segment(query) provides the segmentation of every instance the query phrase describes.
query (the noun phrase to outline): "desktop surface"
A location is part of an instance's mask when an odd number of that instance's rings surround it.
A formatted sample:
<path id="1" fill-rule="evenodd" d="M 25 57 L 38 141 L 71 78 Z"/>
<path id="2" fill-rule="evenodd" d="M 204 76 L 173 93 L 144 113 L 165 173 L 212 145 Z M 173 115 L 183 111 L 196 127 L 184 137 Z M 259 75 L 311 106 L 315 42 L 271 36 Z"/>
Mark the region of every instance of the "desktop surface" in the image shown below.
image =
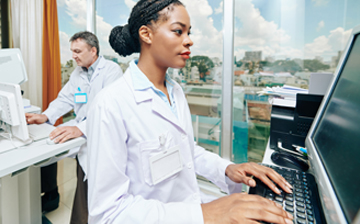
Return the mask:
<path id="1" fill-rule="evenodd" d="M 87 141 L 82 137 L 78 137 L 80 138 L 72 139 L 62 144 L 48 145 L 45 139 L 41 141 L 35 142 L 30 145 L 16 149 L 13 149 L 1 154 L 0 155 L 0 177 L 2 177 L 41 162 L 59 154 L 61 154 L 75 147 L 77 147 L 85 143 Z"/>

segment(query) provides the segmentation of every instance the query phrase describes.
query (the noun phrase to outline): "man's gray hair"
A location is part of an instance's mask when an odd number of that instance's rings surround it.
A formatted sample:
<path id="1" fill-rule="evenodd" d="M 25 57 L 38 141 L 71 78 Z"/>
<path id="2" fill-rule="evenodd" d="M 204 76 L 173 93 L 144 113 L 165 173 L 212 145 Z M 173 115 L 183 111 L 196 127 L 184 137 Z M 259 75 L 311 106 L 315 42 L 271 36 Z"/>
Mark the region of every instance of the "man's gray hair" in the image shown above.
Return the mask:
<path id="1" fill-rule="evenodd" d="M 99 50 L 100 52 L 99 46 L 99 42 L 97 36 L 92 33 L 88 31 L 83 31 L 81 32 L 76 33 L 70 38 L 70 42 L 72 42 L 78 39 L 81 39 L 85 41 L 90 47 L 90 48 L 95 47 L 97 51 L 97 56 L 99 56 Z"/>

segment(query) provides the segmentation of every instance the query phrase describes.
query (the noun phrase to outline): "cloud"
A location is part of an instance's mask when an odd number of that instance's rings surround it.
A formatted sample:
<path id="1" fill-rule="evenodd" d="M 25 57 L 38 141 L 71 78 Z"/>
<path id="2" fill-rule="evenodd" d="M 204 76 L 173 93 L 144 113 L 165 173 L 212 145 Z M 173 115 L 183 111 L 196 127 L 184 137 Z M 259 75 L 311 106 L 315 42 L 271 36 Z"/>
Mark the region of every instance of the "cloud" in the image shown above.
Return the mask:
<path id="1" fill-rule="evenodd" d="M 80 29 L 77 31 L 82 31 L 87 26 L 86 19 L 86 9 L 87 9 L 86 5 L 87 1 L 85 0 L 60 0 L 64 3 L 66 10 L 65 8 L 66 13 L 70 16 L 70 20 L 71 20 L 74 27 Z M 100 55 L 108 55 L 117 56 L 110 46 L 108 42 L 108 38 L 112 27 L 109 23 L 105 22 L 103 17 L 96 15 L 96 34 L 99 40 L 100 46 Z M 61 49 L 63 49 L 61 58 L 61 62 L 64 63 L 71 58 L 70 46 L 69 41 L 69 35 L 61 31 L 60 37 L 61 39 L 60 43 L 61 45 Z M 131 0 L 126 0 L 130 4 Z M 69 54 L 65 53 L 69 51 Z"/>
<path id="2" fill-rule="evenodd" d="M 86 28 L 87 23 L 86 22 L 86 13 L 87 8 L 86 5 L 87 1 L 85 0 L 63 0 L 66 8 L 66 13 L 71 17 L 73 25 L 77 28 L 82 29 Z"/>
<path id="3" fill-rule="evenodd" d="M 223 13 L 223 1 L 221 1 L 218 8 L 215 9 L 215 14 L 218 14 Z"/>
<path id="4" fill-rule="evenodd" d="M 322 35 L 322 36 L 315 38 L 313 42 L 308 44 L 305 44 L 304 53 L 305 51 L 305 58 L 313 58 L 317 56 L 322 56 L 324 59 L 329 60 L 332 56 L 337 55 L 337 52 L 340 51 L 344 50 L 344 49 L 351 34 L 352 30 L 352 29 L 347 30 L 345 31 L 342 27 L 338 27 L 337 29 L 331 30 L 329 35 L 327 36 Z"/>
<path id="5" fill-rule="evenodd" d="M 135 6 L 136 2 L 137 1 L 128 0 L 124 0 L 125 4 L 130 10 Z"/>
<path id="6" fill-rule="evenodd" d="M 205 55 L 209 57 L 217 57 L 222 58 L 223 40 L 223 33 L 218 31 L 214 26 L 212 17 L 213 11 L 207 0 L 182 0 L 190 16 L 191 20 L 192 30 L 191 38 L 194 43 L 195 44 L 191 47 L 192 55 Z"/>
<path id="7" fill-rule="evenodd" d="M 317 31 L 319 31 L 325 26 L 325 22 L 323 20 L 318 23 Z"/>
<path id="8" fill-rule="evenodd" d="M 65 4 L 65 0 L 57 0 L 56 4 L 57 2 L 57 7 L 61 7 Z"/>
<path id="9" fill-rule="evenodd" d="M 64 64 L 69 60 L 72 58 L 72 54 L 70 50 L 70 41 L 69 43 L 70 36 L 64 32 L 60 31 L 59 31 L 60 49 L 61 63 Z"/>
<path id="10" fill-rule="evenodd" d="M 283 29 L 279 28 L 277 24 L 272 21 L 266 21 L 261 15 L 259 9 L 255 8 L 254 4 L 249 0 L 236 0 L 235 5 L 235 15 L 241 23 L 241 27 L 235 30 L 235 36 L 234 41 L 235 49 L 240 48 L 249 48 L 254 51 L 259 50 L 263 51 L 263 56 L 265 57 L 271 55 L 277 54 L 277 52 L 285 49 L 279 46 L 286 44 L 291 38 Z M 244 55 L 237 55 L 236 54 L 237 58 L 242 58 Z M 287 53 L 292 50 L 287 49 Z M 235 52 L 240 52 L 242 51 L 235 50 Z"/>
<path id="11" fill-rule="evenodd" d="M 316 6 L 326 6 L 329 2 L 329 0 L 311 0 L 315 7 Z"/>

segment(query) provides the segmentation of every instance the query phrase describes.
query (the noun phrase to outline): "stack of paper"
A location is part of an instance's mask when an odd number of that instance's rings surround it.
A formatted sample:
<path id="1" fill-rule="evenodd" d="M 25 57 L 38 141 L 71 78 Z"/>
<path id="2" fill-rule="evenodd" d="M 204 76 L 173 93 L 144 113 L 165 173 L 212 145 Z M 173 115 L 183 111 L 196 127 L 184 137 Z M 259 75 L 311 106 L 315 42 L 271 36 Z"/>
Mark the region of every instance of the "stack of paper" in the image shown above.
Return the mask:
<path id="1" fill-rule="evenodd" d="M 301 88 L 287 85 L 285 85 L 281 87 L 278 86 L 274 87 L 267 87 L 263 89 L 264 90 L 258 92 L 259 95 L 269 95 L 269 103 L 275 105 L 286 106 L 291 107 L 295 107 L 296 103 L 296 94 L 298 93 L 302 93 L 307 94 L 309 90 Z"/>

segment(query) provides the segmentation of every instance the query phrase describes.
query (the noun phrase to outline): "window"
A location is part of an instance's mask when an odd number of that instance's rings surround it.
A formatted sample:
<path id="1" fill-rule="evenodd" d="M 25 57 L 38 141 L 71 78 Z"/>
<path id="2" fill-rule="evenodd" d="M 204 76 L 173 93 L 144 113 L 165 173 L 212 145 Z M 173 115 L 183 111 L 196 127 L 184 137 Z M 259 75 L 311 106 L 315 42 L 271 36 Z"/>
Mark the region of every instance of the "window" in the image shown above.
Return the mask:
<path id="1" fill-rule="evenodd" d="M 220 0 L 211 0 L 208 2 L 192 1 L 194 2 L 183 1 L 191 17 L 192 32 L 191 37 L 195 45 L 191 49 L 191 57 L 183 69 L 169 69 L 168 74 L 182 86 L 189 104 L 193 122 L 195 141 L 208 150 L 216 153 L 220 153 L 220 129 L 221 119 L 220 114 L 222 90 L 221 92 L 222 54 L 222 13 Z M 121 57 L 113 51 L 108 42 L 108 36 L 113 26 L 126 24 L 132 8 L 136 2 L 122 1 L 96 1 L 96 33 L 100 40 L 103 55 L 107 58 L 118 62 L 125 72 L 129 62 L 134 58 L 138 58 L 138 53 L 128 57 Z M 199 12 L 199 8 L 204 9 Z"/>
<path id="2" fill-rule="evenodd" d="M 61 65 L 61 73 L 62 87 L 67 83 L 69 79 L 71 74 L 76 67 L 76 62 L 72 58 L 72 53 L 70 49 L 70 43 L 69 41 L 72 35 L 78 32 L 86 30 L 86 8 L 87 0 L 70 0 L 68 1 L 57 1 L 58 14 L 59 32 L 60 49 Z M 75 117 L 72 111 L 71 111 L 63 116 L 63 121 L 65 122 Z"/>
<path id="3" fill-rule="evenodd" d="M 131 60 L 135 58 L 138 58 L 138 54 L 134 54 L 130 56 L 126 57 L 120 57 L 111 47 L 109 43 L 109 36 L 112 28 L 118 25 L 123 25 L 127 23 L 128 18 L 130 14 L 131 9 L 135 3 L 134 1 L 132 5 L 132 3 L 127 1 L 122 0 L 120 1 L 96 1 L 96 34 L 99 39 L 100 45 L 100 52 L 105 58 L 113 61 L 119 64 L 124 73 L 128 67 Z"/>
<path id="4" fill-rule="evenodd" d="M 341 1 L 331 0 L 298 0 L 294 1 L 268 0 L 235 0 L 234 62 L 234 91 L 238 88 L 244 89 L 244 96 L 238 100 L 244 102 L 247 117 L 248 129 L 248 161 L 262 162 L 262 158 L 269 136 L 271 106 L 268 102 L 267 96 L 260 97 L 255 93 L 266 86 L 275 86 L 290 85 L 308 89 L 309 79 L 311 73 L 334 73 L 335 70 L 353 27 L 360 24 L 360 18 L 358 14 L 360 7 L 360 2 L 356 0 Z M 238 113 L 234 112 L 235 118 Z"/>
<path id="5" fill-rule="evenodd" d="M 72 54 L 70 50 L 70 43 L 69 41 L 72 35 L 78 32 L 86 30 L 86 0 L 71 0 L 67 1 L 57 1 L 58 13 L 59 32 L 61 65 L 62 85 L 63 87 L 69 79 L 70 75 L 76 66 L 76 62 L 72 58 Z"/>

